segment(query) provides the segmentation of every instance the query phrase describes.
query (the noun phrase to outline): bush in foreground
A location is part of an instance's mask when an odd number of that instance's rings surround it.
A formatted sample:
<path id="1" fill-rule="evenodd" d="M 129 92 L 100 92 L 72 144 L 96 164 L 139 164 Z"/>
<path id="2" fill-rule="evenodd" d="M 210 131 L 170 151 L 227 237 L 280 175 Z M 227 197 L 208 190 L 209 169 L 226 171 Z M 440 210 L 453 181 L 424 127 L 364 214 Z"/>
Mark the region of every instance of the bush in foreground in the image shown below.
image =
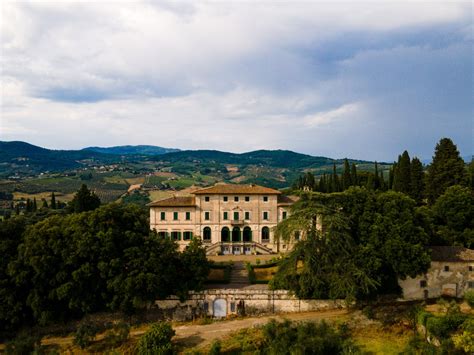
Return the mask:
<path id="1" fill-rule="evenodd" d="M 170 324 L 165 322 L 161 322 L 153 325 L 151 327 L 140 339 L 137 346 L 137 355 L 145 355 L 160 354 L 164 355 L 173 354 L 174 352 L 173 346 L 171 340 L 175 333 Z"/>

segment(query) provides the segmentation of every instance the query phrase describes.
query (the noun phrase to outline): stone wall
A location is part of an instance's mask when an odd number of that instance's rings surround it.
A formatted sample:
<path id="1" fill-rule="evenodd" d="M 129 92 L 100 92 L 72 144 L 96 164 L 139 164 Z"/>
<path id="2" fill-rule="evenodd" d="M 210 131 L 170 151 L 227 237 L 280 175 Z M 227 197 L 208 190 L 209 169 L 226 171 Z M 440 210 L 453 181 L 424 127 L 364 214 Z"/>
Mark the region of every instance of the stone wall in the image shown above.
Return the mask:
<path id="1" fill-rule="evenodd" d="M 167 314 L 172 315 L 171 319 L 183 321 L 192 319 L 197 316 L 225 317 L 231 315 L 243 314 L 252 315 L 270 313 L 286 313 L 338 309 L 345 308 L 346 304 L 344 300 L 305 300 L 299 299 L 285 290 L 252 290 L 230 289 L 215 289 L 198 292 L 192 292 L 188 300 L 182 302 L 176 297 L 170 297 L 164 300 L 158 300 L 154 303 L 157 307 Z"/>
<path id="2" fill-rule="evenodd" d="M 406 280 L 399 280 L 399 284 L 402 289 L 404 300 L 413 300 L 427 298 L 436 298 L 442 296 L 463 297 L 465 291 L 469 289 L 469 282 L 474 282 L 474 271 L 470 270 L 474 268 L 474 263 L 470 262 L 439 262 L 433 261 L 427 273 L 413 278 L 408 277 Z"/>

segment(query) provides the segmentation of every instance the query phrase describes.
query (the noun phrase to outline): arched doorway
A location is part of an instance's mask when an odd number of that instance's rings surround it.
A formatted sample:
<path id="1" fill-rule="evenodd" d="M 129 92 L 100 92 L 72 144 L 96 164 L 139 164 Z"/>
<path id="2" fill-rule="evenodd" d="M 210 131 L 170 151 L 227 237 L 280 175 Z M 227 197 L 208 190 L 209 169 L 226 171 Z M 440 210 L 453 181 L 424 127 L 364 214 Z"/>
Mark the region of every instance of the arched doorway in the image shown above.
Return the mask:
<path id="1" fill-rule="evenodd" d="M 210 242 L 211 240 L 211 228 L 209 227 L 205 227 L 203 230 L 203 241 L 206 242 Z"/>
<path id="2" fill-rule="evenodd" d="M 236 242 L 240 241 L 240 228 L 238 227 L 234 227 L 232 231 L 232 242 Z"/>
<path id="3" fill-rule="evenodd" d="M 230 236 L 229 228 L 227 227 L 223 227 L 221 231 L 221 242 L 229 242 Z"/>
<path id="4" fill-rule="evenodd" d="M 252 232 L 250 227 L 246 226 L 243 230 L 243 241 L 246 242 L 251 242 L 252 240 Z"/>
<path id="5" fill-rule="evenodd" d="M 223 318 L 221 317 L 226 317 L 227 313 L 227 303 L 225 299 L 216 299 L 213 304 L 213 316 L 216 317 Z"/>
<path id="6" fill-rule="evenodd" d="M 262 242 L 269 242 L 270 238 L 270 229 L 266 226 L 262 228 L 261 235 Z"/>

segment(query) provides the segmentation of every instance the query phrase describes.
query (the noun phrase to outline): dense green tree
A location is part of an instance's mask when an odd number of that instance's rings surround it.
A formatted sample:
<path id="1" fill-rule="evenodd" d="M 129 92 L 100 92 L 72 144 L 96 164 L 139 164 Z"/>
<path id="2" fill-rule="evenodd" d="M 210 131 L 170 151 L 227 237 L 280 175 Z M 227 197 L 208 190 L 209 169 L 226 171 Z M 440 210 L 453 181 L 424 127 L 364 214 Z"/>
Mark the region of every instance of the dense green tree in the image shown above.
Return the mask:
<path id="1" fill-rule="evenodd" d="M 411 176 L 411 167 L 410 158 L 408 152 L 405 150 L 399 158 L 396 166 L 394 172 L 393 190 L 404 193 L 409 195 L 411 191 L 411 186 L 410 182 Z"/>
<path id="2" fill-rule="evenodd" d="M 69 204 L 69 208 L 71 212 L 77 213 L 94 210 L 99 207 L 101 203 L 99 197 L 95 193 L 90 191 L 84 183 L 82 185 Z"/>
<path id="3" fill-rule="evenodd" d="M 42 199 L 42 208 L 48 208 L 48 204 L 46 200 L 47 199 Z"/>
<path id="4" fill-rule="evenodd" d="M 301 199 L 293 208 L 291 216 L 277 226 L 276 238 L 289 238 L 297 230 L 303 231 L 307 238 L 298 244 L 281 266 L 274 280 L 273 286 L 289 288 L 302 297 L 364 297 L 371 293 L 399 291 L 397 278 L 413 277 L 427 270 L 430 260 L 426 247 L 429 243 L 429 239 L 415 210 L 416 203 L 406 195 L 391 191 L 379 193 L 353 187 L 342 193 L 328 195 L 314 194 Z M 323 231 L 315 229 L 315 215 L 322 222 Z M 303 263 L 303 268 L 297 269 L 298 261 Z"/>
<path id="5" fill-rule="evenodd" d="M 438 198 L 432 208 L 433 214 L 435 233 L 435 239 L 433 244 L 450 245 L 461 245 L 470 248 L 474 248 L 474 198 L 472 192 L 469 188 L 456 185 L 447 188 L 444 194 Z"/>
<path id="6" fill-rule="evenodd" d="M 419 205 L 422 201 L 424 196 L 424 177 L 423 166 L 420 160 L 416 157 L 414 157 L 411 162 L 410 179 L 410 195 Z"/>
<path id="7" fill-rule="evenodd" d="M 17 244 L 11 248 L 10 255 L 17 255 L 8 261 L 8 275 L 13 281 L 1 295 L 13 294 L 17 290 L 26 290 L 23 298 L 19 297 L 24 307 L 31 312 L 34 321 L 45 325 L 49 321 L 65 319 L 104 309 L 117 310 L 129 313 L 149 305 L 156 299 L 173 294 L 185 295 L 187 291 L 201 286 L 204 274 L 208 272 L 208 265 L 204 250 L 197 240 L 185 254 L 179 253 L 175 242 L 166 238 L 160 238 L 154 233 L 150 234 L 146 211 L 135 205 L 110 204 L 92 211 L 66 215 L 54 215 L 26 228 L 21 244 Z M 11 306 L 13 314 L 6 314 L 12 324 L 21 314 L 20 310 L 15 311 Z M 7 298 L 5 304 L 12 304 Z M 18 249 L 18 254 L 14 253 L 14 248 Z"/>
<path id="8" fill-rule="evenodd" d="M 32 211 L 37 211 L 38 207 L 37 209 L 37 202 L 35 197 L 33 198 Z"/>
<path id="9" fill-rule="evenodd" d="M 210 266 L 207 260 L 206 253 L 200 238 L 194 238 L 185 249 L 180 256 L 181 263 L 179 265 L 181 278 L 180 287 L 178 291 L 179 295 L 182 297 L 186 295 L 189 290 L 201 290 L 206 282 L 210 270 Z"/>
<path id="10" fill-rule="evenodd" d="M 438 197 L 443 194 L 446 189 L 450 186 L 457 185 L 466 185 L 468 181 L 467 173 L 465 168 L 465 164 L 459 153 L 455 144 L 448 138 L 443 138 L 436 146 L 432 163 L 428 166 L 426 180 L 426 193 L 429 203 L 433 204 Z"/>
<path id="11" fill-rule="evenodd" d="M 344 298 L 353 299 L 360 294 L 367 294 L 377 286 L 376 282 L 367 276 L 367 272 L 360 263 L 360 259 L 354 257 L 357 248 L 351 235 L 346 219 L 337 211 L 317 200 L 316 195 L 312 196 L 303 196 L 292 211 L 291 216 L 279 224 L 275 232 L 277 238 L 288 239 L 292 237 L 296 231 L 303 231 L 306 238 L 297 244 L 287 259 L 280 264 L 279 270 L 272 281 L 271 288 L 289 288 L 300 298 Z M 321 219 L 326 226 L 324 234 L 317 227 L 316 219 Z"/>
<path id="12" fill-rule="evenodd" d="M 4 221 L 0 221 L 0 313 L 0 330 L 9 330 L 19 325 L 22 321 L 28 317 L 28 313 L 24 304 L 25 302 L 27 289 L 20 287 L 16 287 L 14 278 L 8 272 L 8 267 L 9 263 L 15 260 L 17 256 L 17 248 L 22 243 L 24 231 L 27 225 L 27 219 L 23 216 L 16 216 Z"/>

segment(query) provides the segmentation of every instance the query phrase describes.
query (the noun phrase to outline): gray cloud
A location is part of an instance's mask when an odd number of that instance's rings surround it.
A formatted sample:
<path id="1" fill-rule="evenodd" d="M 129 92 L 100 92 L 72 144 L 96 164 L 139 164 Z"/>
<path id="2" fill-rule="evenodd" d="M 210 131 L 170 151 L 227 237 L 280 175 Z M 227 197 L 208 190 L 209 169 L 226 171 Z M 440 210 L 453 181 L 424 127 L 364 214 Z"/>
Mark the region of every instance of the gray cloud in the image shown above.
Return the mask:
<path id="1" fill-rule="evenodd" d="M 360 4 L 304 3 L 273 4 L 267 3 L 186 3 L 145 1 L 131 4 L 127 2 L 92 4 L 83 1 L 71 4 L 7 3 L 2 9 L 2 79 L 3 85 L 0 128 L 1 140 L 20 139 L 55 148 L 77 148 L 90 145 L 153 144 L 193 149 L 204 148 L 239 151 L 263 148 L 280 148 L 336 157 L 346 156 L 391 161 L 404 149 L 423 157 L 430 157 L 437 140 L 443 136 L 451 136 L 466 155 L 472 153 L 472 83 L 470 2 L 393 2 Z"/>

